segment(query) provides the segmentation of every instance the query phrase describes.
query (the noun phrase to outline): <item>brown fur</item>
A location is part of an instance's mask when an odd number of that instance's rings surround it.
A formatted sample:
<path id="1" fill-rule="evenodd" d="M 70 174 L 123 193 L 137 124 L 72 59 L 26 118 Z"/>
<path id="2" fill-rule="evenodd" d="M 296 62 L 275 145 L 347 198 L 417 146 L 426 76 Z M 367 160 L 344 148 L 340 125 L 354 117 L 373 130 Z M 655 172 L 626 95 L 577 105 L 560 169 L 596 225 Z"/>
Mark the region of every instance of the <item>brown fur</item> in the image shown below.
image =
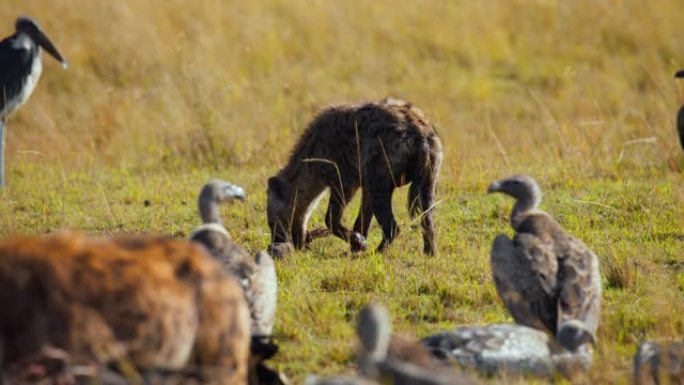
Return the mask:
<path id="1" fill-rule="evenodd" d="M 221 372 L 220 384 L 246 384 L 250 337 L 249 312 L 239 285 L 225 274 L 219 265 L 198 246 L 185 241 L 156 238 L 103 240 L 67 233 L 45 237 L 21 237 L 0 241 L 0 366 L 5 367 L 50 345 L 68 351 L 75 362 L 129 362 L 139 369 L 161 368 L 181 369 L 191 364 Z"/>
<path id="2" fill-rule="evenodd" d="M 435 254 L 433 215 L 435 186 L 443 154 L 441 142 L 434 128 L 422 111 L 404 100 L 386 99 L 382 101 L 357 105 L 344 105 L 325 109 L 311 122 L 297 143 L 286 166 L 268 181 L 268 220 L 274 243 L 291 242 L 300 249 L 308 239 L 306 228 L 307 214 L 312 208 L 312 202 L 328 188 L 332 192 L 326 216 L 326 225 L 334 235 L 350 243 L 353 251 L 363 250 L 371 219 L 374 215 L 383 229 L 383 240 L 378 249 L 383 251 L 399 232 L 391 207 L 391 197 L 395 188 L 411 183 L 409 191 L 409 206 L 412 217 L 422 211 L 421 223 L 423 228 L 424 253 Z M 343 210 L 360 186 L 362 190 L 362 204 L 352 232 L 341 223 Z"/>
<path id="3" fill-rule="evenodd" d="M 413 337 L 405 335 L 392 334 L 387 354 L 389 358 L 402 362 L 410 363 L 426 369 L 443 369 L 444 365 L 440 362 L 434 359 L 430 353 L 425 348 L 422 344 Z"/>

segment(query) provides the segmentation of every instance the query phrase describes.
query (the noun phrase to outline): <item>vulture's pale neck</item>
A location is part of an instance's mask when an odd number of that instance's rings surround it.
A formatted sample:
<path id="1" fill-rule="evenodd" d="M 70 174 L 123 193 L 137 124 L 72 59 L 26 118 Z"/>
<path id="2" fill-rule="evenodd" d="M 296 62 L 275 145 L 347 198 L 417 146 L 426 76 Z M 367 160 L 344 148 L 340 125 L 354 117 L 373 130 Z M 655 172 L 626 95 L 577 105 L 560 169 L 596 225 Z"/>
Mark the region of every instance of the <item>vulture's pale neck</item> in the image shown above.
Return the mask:
<path id="1" fill-rule="evenodd" d="M 541 201 L 541 195 L 537 189 L 527 189 L 524 193 L 519 195 L 511 213 L 511 226 L 516 229 L 518 226 L 529 214 L 537 209 Z"/>
<path id="2" fill-rule="evenodd" d="M 220 224 L 222 223 L 220 215 L 219 205 L 218 201 L 210 189 L 206 189 L 201 192 L 198 200 L 199 212 L 201 218 L 204 223 L 216 223 Z"/>
<path id="3" fill-rule="evenodd" d="M 391 335 L 391 326 L 387 310 L 384 306 L 377 304 L 371 304 L 361 310 L 357 322 L 357 332 L 360 342 L 362 350 L 360 360 L 361 371 L 369 375 L 374 369 L 376 364 L 382 361 L 386 358 L 389 347 Z"/>

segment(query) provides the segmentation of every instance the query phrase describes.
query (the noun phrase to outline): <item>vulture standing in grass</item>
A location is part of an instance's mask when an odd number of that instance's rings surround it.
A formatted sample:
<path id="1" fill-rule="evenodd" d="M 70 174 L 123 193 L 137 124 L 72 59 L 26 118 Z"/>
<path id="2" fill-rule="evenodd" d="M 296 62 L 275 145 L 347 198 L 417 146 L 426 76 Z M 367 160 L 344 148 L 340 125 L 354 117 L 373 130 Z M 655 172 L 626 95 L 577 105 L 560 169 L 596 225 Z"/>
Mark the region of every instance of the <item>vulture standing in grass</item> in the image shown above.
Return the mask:
<path id="1" fill-rule="evenodd" d="M 455 369 L 449 365 L 445 365 L 431 357 L 428 351 L 419 344 L 392 335 L 390 319 L 387 309 L 382 305 L 375 303 L 362 308 L 357 320 L 357 335 L 359 339 L 359 347 L 357 358 L 360 375 L 351 377 L 336 377 L 324 379 L 319 379 L 312 377 L 307 380 L 306 385 L 366 385 L 381 384 L 404 385 L 453 385 L 476 384 L 480 382 Z"/>
<path id="2" fill-rule="evenodd" d="M 221 203 L 237 199 L 242 201 L 247 197 L 243 188 L 218 179 L 212 179 L 203 186 L 198 199 L 199 213 L 203 223 L 191 233 L 190 240 L 204 245 L 212 256 L 228 271 L 234 275 L 243 287 L 246 299 L 250 309 L 252 324 L 252 353 L 257 361 L 262 361 L 273 356 L 277 351 L 277 346 L 272 342 L 271 337 L 276 310 L 277 292 L 277 280 L 274 262 L 270 255 L 262 250 L 253 257 L 244 249 L 232 241 L 231 236 L 223 225 L 221 220 L 219 207 Z"/>
<path id="3" fill-rule="evenodd" d="M 652 341 L 647 341 L 640 345 L 634 357 L 634 385 L 680 384 L 684 384 L 684 342 L 679 342 L 669 341 L 660 343 Z"/>
<path id="4" fill-rule="evenodd" d="M 684 150 L 684 105 L 682 105 L 679 110 L 678 112 L 677 119 L 677 128 L 681 145 Z M 675 77 L 678 78 L 684 78 L 684 70 L 679 70 L 681 71 L 676 72 Z"/>
<path id="5" fill-rule="evenodd" d="M 583 348 L 584 344 L 593 342 L 590 334 L 584 332 L 584 325 L 578 321 L 568 321 L 561 327 L 557 339 L 545 332 L 525 326 L 512 324 L 494 324 L 483 326 L 467 326 L 436 334 L 423 339 L 422 343 L 434 357 L 447 363 L 475 369 L 487 375 L 531 375 L 541 377 L 553 376 L 558 373 L 570 378 L 579 371 L 587 369 L 591 363 L 590 350 Z"/>
<path id="6" fill-rule="evenodd" d="M 516 323 L 549 332 L 556 338 L 566 322 L 580 322 L 573 327 L 581 326 L 583 332 L 590 335 L 579 340 L 595 339 L 599 320 L 602 293 L 597 256 L 585 244 L 569 235 L 555 219 L 545 212 L 538 209 L 542 194 L 534 179 L 525 175 L 515 175 L 491 184 L 488 189 L 488 193 L 499 192 L 509 195 L 516 199 L 510 218 L 511 225 L 516 232 L 512 240 L 502 233 L 494 240 L 491 255 L 491 262 L 495 285 L 500 296 Z"/>

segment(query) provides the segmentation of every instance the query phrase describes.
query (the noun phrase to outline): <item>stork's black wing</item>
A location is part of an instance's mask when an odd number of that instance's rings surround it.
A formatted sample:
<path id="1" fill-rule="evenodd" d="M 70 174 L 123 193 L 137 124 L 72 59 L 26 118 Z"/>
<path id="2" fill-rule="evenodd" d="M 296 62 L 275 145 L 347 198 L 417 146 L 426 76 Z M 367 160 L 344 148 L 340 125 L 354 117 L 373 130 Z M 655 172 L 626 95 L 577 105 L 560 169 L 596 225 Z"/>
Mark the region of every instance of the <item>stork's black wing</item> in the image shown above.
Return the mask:
<path id="1" fill-rule="evenodd" d="M 36 54 L 34 46 L 17 48 L 12 45 L 12 41 L 16 35 L 13 35 L 0 41 L 0 118 L 12 111 L 5 111 L 8 101 L 18 94 L 21 90 L 24 79 L 31 73 L 32 58 Z"/>
<path id="2" fill-rule="evenodd" d="M 678 113 L 677 120 L 677 127 L 679 135 L 680 143 L 683 149 L 684 149 L 684 106 L 682 106 L 679 111 Z"/>

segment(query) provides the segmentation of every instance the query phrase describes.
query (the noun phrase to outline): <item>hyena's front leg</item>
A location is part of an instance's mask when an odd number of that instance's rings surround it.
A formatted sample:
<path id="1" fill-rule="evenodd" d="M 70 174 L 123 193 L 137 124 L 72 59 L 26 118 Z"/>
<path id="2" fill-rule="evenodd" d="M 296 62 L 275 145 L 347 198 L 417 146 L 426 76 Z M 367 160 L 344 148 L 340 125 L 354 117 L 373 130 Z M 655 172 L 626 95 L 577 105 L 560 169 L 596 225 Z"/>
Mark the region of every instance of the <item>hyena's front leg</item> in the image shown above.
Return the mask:
<path id="1" fill-rule="evenodd" d="M 399 233 L 399 228 L 392 211 L 392 196 L 394 188 L 392 187 L 388 188 L 376 187 L 370 192 L 371 196 L 371 203 L 374 214 L 383 231 L 383 239 L 377 250 L 381 252 L 385 250 Z"/>
<path id="2" fill-rule="evenodd" d="M 328 208 L 325 220 L 326 226 L 331 230 L 332 234 L 344 240 L 349 243 L 353 252 L 364 251 L 367 247 L 365 238 L 357 232 L 353 232 L 341 223 L 344 209 L 352 198 L 357 189 L 356 187 L 352 188 L 345 188 L 341 191 L 337 188 L 331 186 L 331 194 Z"/>
<path id="3" fill-rule="evenodd" d="M 354 225 L 354 231 L 360 233 L 364 238 L 368 237 L 369 228 L 372 220 L 373 214 L 373 208 L 371 204 L 370 194 L 368 193 L 368 189 L 364 188 L 362 190 L 362 200 L 358 215 Z"/>

